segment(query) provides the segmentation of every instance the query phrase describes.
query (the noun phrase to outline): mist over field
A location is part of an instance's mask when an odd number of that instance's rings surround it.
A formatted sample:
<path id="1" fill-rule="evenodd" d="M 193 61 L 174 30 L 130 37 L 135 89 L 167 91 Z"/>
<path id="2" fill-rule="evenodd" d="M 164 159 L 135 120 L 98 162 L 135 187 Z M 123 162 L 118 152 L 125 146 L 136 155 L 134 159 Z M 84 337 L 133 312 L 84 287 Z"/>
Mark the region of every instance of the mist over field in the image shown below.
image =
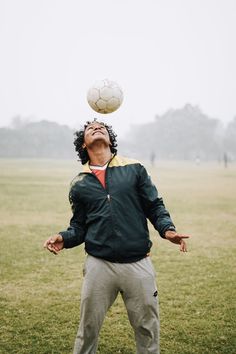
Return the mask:
<path id="1" fill-rule="evenodd" d="M 118 152 L 123 155 L 151 161 L 154 163 L 157 160 L 187 160 L 199 162 L 204 161 L 215 161 L 227 163 L 235 161 L 236 157 L 236 117 L 225 126 L 217 119 L 210 117 L 202 111 L 199 107 L 186 104 L 182 109 L 170 110 L 161 116 L 157 116 L 151 121 L 144 124 L 136 124 L 131 127 L 125 136 L 117 136 L 118 146 Z M 35 122 L 16 116 L 9 127 L 0 128 L 0 157 L 19 158 L 19 157 L 44 158 L 70 158 L 77 159 L 73 143 L 75 131 L 66 125 L 61 125 L 57 123 L 44 120 Z M 81 121 L 78 129 L 82 128 L 85 122 Z M 106 118 L 102 120 L 106 123 Z"/>

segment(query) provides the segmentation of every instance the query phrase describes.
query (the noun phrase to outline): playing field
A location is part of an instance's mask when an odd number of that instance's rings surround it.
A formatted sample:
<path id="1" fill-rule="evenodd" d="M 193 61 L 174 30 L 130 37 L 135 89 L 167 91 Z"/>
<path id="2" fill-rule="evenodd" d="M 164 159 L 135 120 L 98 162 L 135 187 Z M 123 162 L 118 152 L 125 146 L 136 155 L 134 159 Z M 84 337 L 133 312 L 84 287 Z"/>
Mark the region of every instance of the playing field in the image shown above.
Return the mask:
<path id="1" fill-rule="evenodd" d="M 235 275 L 236 251 L 236 165 L 230 165 L 227 169 L 218 164 L 172 163 L 157 162 L 155 168 L 148 168 L 180 232 L 190 233 L 192 237 L 188 243 L 189 251 L 186 255 L 179 252 L 178 247 L 160 238 L 150 226 L 152 239 L 154 243 L 151 256 L 156 269 L 159 292 L 161 323 L 161 354 L 236 354 L 236 279 Z M 1 278 L 0 299 L 0 354 L 39 354 L 43 353 L 64 354 L 71 354 L 79 320 L 79 307 L 82 276 L 82 267 L 85 256 L 83 246 L 64 251 L 56 257 L 42 248 L 43 241 L 55 232 L 66 228 L 71 214 L 67 196 L 70 181 L 80 168 L 80 163 L 70 161 L 0 160 L 0 274 Z M 98 354 L 135 354 L 135 346 L 132 330 L 129 324 L 121 298 L 118 298 L 106 317 L 101 333 Z"/>

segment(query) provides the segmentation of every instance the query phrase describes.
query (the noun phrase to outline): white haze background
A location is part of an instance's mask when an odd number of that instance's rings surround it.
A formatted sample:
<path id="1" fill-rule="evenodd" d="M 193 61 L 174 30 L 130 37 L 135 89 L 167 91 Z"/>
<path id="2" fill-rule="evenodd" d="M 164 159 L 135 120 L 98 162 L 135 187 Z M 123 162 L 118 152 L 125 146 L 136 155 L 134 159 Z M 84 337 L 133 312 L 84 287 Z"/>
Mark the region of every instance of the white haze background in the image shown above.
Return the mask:
<path id="1" fill-rule="evenodd" d="M 97 117 L 111 123 L 121 137 L 125 133 L 130 125 L 153 121 L 156 114 L 161 115 L 171 108 L 181 108 L 187 103 L 199 106 L 204 113 L 225 123 L 229 122 L 236 114 L 236 0 L 77 0 L 0 0 L 0 126 L 9 125 L 13 117 L 17 115 L 34 120 L 46 119 L 78 128 L 84 121 Z M 109 115 L 99 115 L 92 111 L 86 100 L 87 91 L 93 82 L 105 78 L 117 81 L 124 91 L 124 102 L 119 110 Z"/>

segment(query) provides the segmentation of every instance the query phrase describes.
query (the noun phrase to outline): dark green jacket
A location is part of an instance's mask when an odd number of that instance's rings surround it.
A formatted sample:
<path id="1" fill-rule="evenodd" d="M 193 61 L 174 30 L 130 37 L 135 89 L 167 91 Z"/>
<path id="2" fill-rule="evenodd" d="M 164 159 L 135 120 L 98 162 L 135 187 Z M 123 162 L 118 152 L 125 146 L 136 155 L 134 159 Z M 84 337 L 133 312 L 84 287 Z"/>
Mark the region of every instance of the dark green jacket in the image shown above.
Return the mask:
<path id="1" fill-rule="evenodd" d="M 157 190 L 143 165 L 137 161 L 118 156 L 114 156 L 111 160 L 106 170 L 106 190 L 91 171 L 88 164 L 83 166 L 83 171 L 72 181 L 69 196 L 73 214 L 70 222 L 70 226 L 66 231 L 60 232 L 64 240 L 64 248 L 70 248 L 79 245 L 85 242 L 85 249 L 88 254 L 113 262 L 134 262 L 140 260 L 148 254 L 152 245 L 149 236 L 147 221 L 147 217 L 163 238 L 166 230 L 174 226 L 169 214 L 164 205 L 162 199 L 158 195 Z"/>

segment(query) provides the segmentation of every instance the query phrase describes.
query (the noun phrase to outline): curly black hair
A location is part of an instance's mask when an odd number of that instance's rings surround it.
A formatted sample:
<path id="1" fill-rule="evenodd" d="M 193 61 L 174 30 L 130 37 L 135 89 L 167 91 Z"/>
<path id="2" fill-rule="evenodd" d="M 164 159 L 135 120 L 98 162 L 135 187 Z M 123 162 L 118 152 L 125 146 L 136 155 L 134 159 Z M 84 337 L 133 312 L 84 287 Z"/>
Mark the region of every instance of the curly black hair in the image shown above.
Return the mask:
<path id="1" fill-rule="evenodd" d="M 84 132 L 88 126 L 89 125 L 95 122 L 97 122 L 102 125 L 107 129 L 109 136 L 111 144 L 110 147 L 111 152 L 116 155 L 117 151 L 116 146 L 117 148 L 117 143 L 116 138 L 117 136 L 113 130 L 111 126 L 103 122 L 97 121 L 95 117 L 94 121 L 87 121 L 84 125 L 83 129 L 79 130 L 74 133 L 75 137 L 74 141 L 75 149 L 79 158 L 78 160 L 84 165 L 85 163 L 89 161 L 89 156 L 86 148 L 83 147 L 84 141 Z"/>

